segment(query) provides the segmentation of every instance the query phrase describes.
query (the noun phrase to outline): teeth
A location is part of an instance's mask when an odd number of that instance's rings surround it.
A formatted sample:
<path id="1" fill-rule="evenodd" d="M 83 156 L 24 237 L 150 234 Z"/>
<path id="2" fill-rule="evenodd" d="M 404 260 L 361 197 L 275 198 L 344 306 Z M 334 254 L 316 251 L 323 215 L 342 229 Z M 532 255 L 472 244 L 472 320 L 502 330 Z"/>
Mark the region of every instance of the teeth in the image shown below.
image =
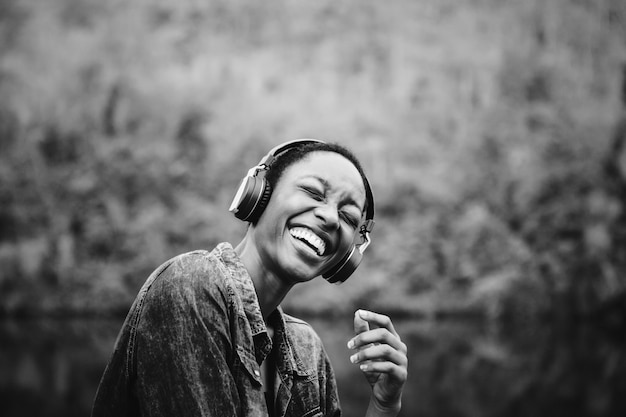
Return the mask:
<path id="1" fill-rule="evenodd" d="M 325 251 L 325 245 L 324 241 L 311 231 L 310 229 L 301 227 L 290 229 L 290 234 L 294 237 L 305 242 L 314 248 L 319 256 L 323 255 Z"/>

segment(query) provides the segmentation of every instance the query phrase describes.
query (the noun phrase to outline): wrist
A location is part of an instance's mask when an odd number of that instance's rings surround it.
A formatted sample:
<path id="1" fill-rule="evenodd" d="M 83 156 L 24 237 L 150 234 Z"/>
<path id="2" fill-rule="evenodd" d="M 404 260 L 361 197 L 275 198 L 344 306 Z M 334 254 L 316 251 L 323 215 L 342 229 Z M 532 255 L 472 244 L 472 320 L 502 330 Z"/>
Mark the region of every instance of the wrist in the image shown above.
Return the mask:
<path id="1" fill-rule="evenodd" d="M 376 416 L 379 417 L 394 417 L 398 415 L 401 409 L 401 400 L 399 397 L 397 401 L 389 402 L 382 402 L 377 399 L 373 394 L 370 400 L 367 416 L 372 417 Z"/>

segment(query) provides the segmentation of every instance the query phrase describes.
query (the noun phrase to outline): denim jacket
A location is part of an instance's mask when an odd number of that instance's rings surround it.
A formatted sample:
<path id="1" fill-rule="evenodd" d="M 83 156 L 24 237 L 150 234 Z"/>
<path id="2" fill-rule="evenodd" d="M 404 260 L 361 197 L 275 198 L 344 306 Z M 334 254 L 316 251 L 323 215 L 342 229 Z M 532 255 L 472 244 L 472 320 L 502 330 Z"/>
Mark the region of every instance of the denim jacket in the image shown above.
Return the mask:
<path id="1" fill-rule="evenodd" d="M 166 262 L 154 271 L 142 287 L 129 312 L 117 339 L 114 350 L 100 382 L 91 417 L 110 416 L 212 416 L 218 417 L 247 416 L 269 416 L 259 365 L 271 351 L 275 356 L 274 401 L 273 415 L 298 417 L 337 416 L 341 415 L 333 371 L 320 339 L 308 324 L 283 313 L 280 308 L 269 317 L 275 329 L 273 343 L 268 335 L 251 278 L 229 243 L 221 243 L 212 252 L 196 251 L 180 255 Z"/>

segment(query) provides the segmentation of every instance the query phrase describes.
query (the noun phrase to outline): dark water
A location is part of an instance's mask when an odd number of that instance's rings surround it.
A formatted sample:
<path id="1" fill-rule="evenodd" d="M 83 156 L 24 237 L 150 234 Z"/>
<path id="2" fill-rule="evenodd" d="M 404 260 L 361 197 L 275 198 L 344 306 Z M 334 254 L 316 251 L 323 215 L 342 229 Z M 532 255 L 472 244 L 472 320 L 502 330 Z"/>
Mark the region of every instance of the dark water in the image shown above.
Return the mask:
<path id="1" fill-rule="evenodd" d="M 475 322 L 455 322 L 429 323 L 414 321 L 397 321 L 396 325 L 410 349 L 410 375 L 405 391 L 402 416 L 472 417 L 477 416 L 626 416 L 626 344 L 625 338 L 585 326 L 567 330 L 523 325 L 491 327 Z M 82 320 L 0 321 L 0 414 L 5 417 L 26 416 L 88 416 L 95 389 L 122 321 Z M 323 338 L 336 371 L 346 417 L 362 415 L 369 396 L 367 383 L 348 360 L 349 353 L 345 344 L 350 335 L 351 317 L 344 320 L 309 320 Z"/>

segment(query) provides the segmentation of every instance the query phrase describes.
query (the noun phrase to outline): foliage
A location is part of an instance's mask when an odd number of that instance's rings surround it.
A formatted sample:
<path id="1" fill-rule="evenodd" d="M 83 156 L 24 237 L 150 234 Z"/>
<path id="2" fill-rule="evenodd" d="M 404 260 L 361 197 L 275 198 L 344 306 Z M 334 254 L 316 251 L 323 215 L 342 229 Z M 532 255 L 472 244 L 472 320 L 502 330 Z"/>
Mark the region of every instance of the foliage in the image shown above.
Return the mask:
<path id="1" fill-rule="evenodd" d="M 285 305 L 313 312 L 341 311 L 363 306 L 411 314 L 469 314 L 532 316 L 546 312 L 566 315 L 592 312 L 607 299 L 626 290 L 622 238 L 626 224 L 621 172 L 624 157 L 613 130 L 620 117 L 621 62 L 626 48 L 626 7 L 621 0 L 560 0 L 523 2 L 404 0 L 388 4 L 371 0 L 355 2 L 199 2 L 60 0 L 6 0 L 0 7 L 0 310 L 6 313 L 125 311 L 148 273 L 171 255 L 200 247 L 210 248 L 223 239 L 236 243 L 245 229 L 225 210 L 241 175 L 275 143 L 298 137 L 315 137 L 342 142 L 355 150 L 366 168 L 377 199 L 375 242 L 355 277 L 339 289 L 317 282 L 296 290 Z"/>

